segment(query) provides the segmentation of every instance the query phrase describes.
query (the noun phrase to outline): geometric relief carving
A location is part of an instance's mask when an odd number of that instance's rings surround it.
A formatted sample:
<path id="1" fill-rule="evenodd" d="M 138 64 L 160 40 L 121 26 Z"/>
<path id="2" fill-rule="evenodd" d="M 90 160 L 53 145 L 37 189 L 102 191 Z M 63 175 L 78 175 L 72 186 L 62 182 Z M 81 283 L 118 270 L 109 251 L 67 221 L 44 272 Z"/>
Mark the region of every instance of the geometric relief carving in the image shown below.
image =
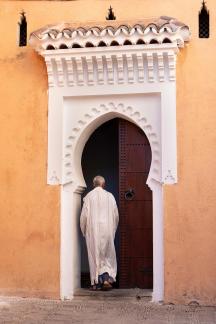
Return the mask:
<path id="1" fill-rule="evenodd" d="M 134 53 L 121 53 L 113 51 L 112 55 L 104 53 L 103 57 L 94 52 L 91 56 L 84 53 L 82 56 L 78 55 L 74 56 L 68 53 L 63 56 L 59 55 L 58 56 L 47 54 L 45 55 L 45 59 L 47 67 L 48 78 L 50 87 L 57 86 L 79 87 L 84 85 L 89 86 L 93 85 L 98 86 L 106 84 L 132 84 L 137 83 L 173 81 L 175 80 L 175 72 L 176 56 L 174 47 L 163 51 L 159 50 L 144 52 L 144 50 Z M 165 64 L 168 71 L 168 75 L 165 74 Z"/>
<path id="2" fill-rule="evenodd" d="M 83 119 L 78 122 L 79 126 L 73 128 L 72 133 L 67 137 L 64 149 L 63 166 L 63 184 L 67 183 L 72 182 L 75 175 L 73 168 L 73 163 L 72 159 L 74 150 L 78 139 L 80 135 L 95 116 L 101 115 L 102 117 L 105 113 L 116 111 L 126 117 L 128 117 L 134 121 L 145 133 L 150 143 L 151 148 L 152 152 L 152 161 L 150 171 L 148 176 L 147 183 L 151 189 L 151 184 L 153 179 L 161 183 L 161 158 L 159 141 L 156 132 L 153 132 L 152 126 L 149 124 L 145 116 L 141 116 L 140 112 L 136 111 L 130 106 L 125 107 L 124 104 L 120 103 L 116 105 L 111 101 L 108 105 L 101 104 L 98 108 L 92 108 L 90 112 L 86 113 L 83 117 Z"/>
<path id="3" fill-rule="evenodd" d="M 151 53 L 147 53 L 147 57 L 148 71 L 148 78 L 149 82 L 154 82 L 154 69 L 153 54 Z"/>
<path id="4" fill-rule="evenodd" d="M 63 64 L 63 60 L 60 58 L 56 58 L 55 60 L 57 71 L 58 85 L 61 86 L 59 87 L 64 86 L 64 77 Z"/>
<path id="5" fill-rule="evenodd" d="M 164 63 L 164 57 L 163 53 L 158 53 L 157 60 L 158 58 L 158 71 L 159 81 L 162 82 L 163 82 L 165 78 Z"/>
<path id="6" fill-rule="evenodd" d="M 46 56 L 45 59 L 46 64 L 47 68 L 48 81 L 49 87 L 53 87 L 54 85 L 54 72 L 53 70 L 51 58 Z"/>
<path id="7" fill-rule="evenodd" d="M 138 78 L 138 82 L 144 82 L 144 77 L 145 73 L 144 68 L 143 55 L 141 54 L 139 54 L 135 57 L 137 58 L 137 62 Z"/>
<path id="8" fill-rule="evenodd" d="M 66 188 L 81 193 L 83 183 L 80 177 L 82 171 L 74 168 L 81 168 L 80 161 L 81 145 L 91 129 L 90 125 L 96 125 L 97 120 L 106 121 L 102 117 L 109 113 L 116 113 L 116 117 L 124 117 L 138 125 L 145 133 L 150 143 L 152 154 L 152 160 L 147 182 L 148 186 L 153 190 L 155 199 L 153 211 L 156 228 L 162 226 L 162 197 L 161 186 L 153 186 L 157 183 L 176 183 L 175 128 L 175 88 L 171 82 L 175 80 L 175 64 L 176 56 L 179 47 L 183 47 L 185 42 L 189 41 L 190 35 L 189 28 L 175 19 L 161 16 L 158 20 L 145 21 L 113 26 L 109 20 L 109 25 L 85 27 L 64 23 L 53 26 L 47 26 L 31 34 L 30 43 L 45 59 L 47 68 L 49 89 L 49 113 L 48 120 L 49 124 L 48 153 L 48 184 L 69 184 L 69 186 L 63 186 L 61 215 L 63 222 L 61 233 L 62 244 L 61 265 L 61 296 L 71 298 L 75 287 L 79 286 L 77 272 L 79 266 L 78 240 L 79 235 L 74 230 L 76 226 L 72 219 L 76 219 L 79 208 L 77 196 L 65 194 Z M 77 118 L 77 124 L 66 134 L 67 128 L 74 120 L 66 121 L 67 113 L 63 115 L 67 108 L 64 104 L 64 98 L 75 97 L 97 96 L 96 102 L 105 96 L 116 99 L 119 94 L 127 99 L 128 94 L 139 95 L 144 93 L 151 96 L 156 93 L 160 95 L 161 101 L 157 111 L 147 112 L 147 117 L 131 106 L 121 103 L 97 104 L 88 111 L 84 110 L 82 119 Z M 159 261 L 160 266 L 154 268 L 154 300 L 163 300 L 163 254 L 161 250 L 163 246 L 163 231 L 156 231 L 154 237 L 154 260 Z M 79 112 L 75 112 L 73 116 L 79 116 Z M 71 269 L 75 263 L 75 270 Z"/>
<path id="9" fill-rule="evenodd" d="M 74 75 L 75 77 L 73 63 L 72 58 L 68 57 L 65 57 L 66 67 L 67 73 L 68 71 L 67 76 L 67 82 L 69 86 L 73 86 L 74 84 Z"/>
<path id="10" fill-rule="evenodd" d="M 174 176 L 172 174 L 171 170 L 169 170 L 168 169 L 167 174 L 164 179 L 164 183 L 167 184 L 172 184 L 176 183 Z"/>
<path id="11" fill-rule="evenodd" d="M 173 55 L 173 52 L 168 52 L 168 66 L 169 80 L 171 81 L 175 81 L 176 77 L 176 55 Z"/>
<path id="12" fill-rule="evenodd" d="M 31 34 L 30 43 L 46 60 L 49 87 L 51 96 L 49 122 L 52 126 L 50 143 L 51 151 L 56 149 L 53 136 L 55 125 L 54 119 L 58 118 L 61 113 L 55 102 L 55 93 L 53 86 L 59 96 L 78 96 L 114 94 L 147 93 L 162 93 L 161 118 L 162 127 L 156 126 L 161 134 L 157 134 L 147 118 L 130 106 L 116 105 L 112 102 L 107 105 L 99 105 L 84 113 L 83 119 L 79 120 L 64 144 L 64 151 L 63 162 L 59 158 L 58 163 L 52 162 L 47 168 L 56 169 L 58 176 L 62 175 L 60 181 L 64 183 L 71 182 L 73 177 L 73 152 L 77 139 L 82 131 L 96 118 L 110 112 L 117 112 L 137 123 L 144 131 L 150 142 L 153 156 L 148 181 L 149 186 L 152 179 L 161 182 L 176 182 L 176 162 L 175 149 L 167 155 L 167 147 L 175 148 L 176 144 L 171 138 L 165 138 L 168 132 L 172 133 L 172 126 L 166 124 L 167 116 L 175 124 L 175 102 L 171 100 L 175 95 L 175 90 L 171 83 L 175 82 L 176 62 L 176 57 L 179 47 L 183 47 L 185 42 L 189 42 L 190 34 L 189 27 L 173 18 L 165 17 L 160 17 L 156 24 L 143 21 L 126 25 L 104 25 L 100 27 L 90 25 L 86 28 L 71 24 L 61 24 L 52 29 L 48 26 Z M 64 136 L 64 125 L 59 121 L 58 126 L 58 136 Z M 169 141 L 166 147 L 159 142 L 163 136 L 163 141 Z M 173 90 L 169 95 L 163 96 L 169 87 Z M 58 144 L 59 153 L 62 149 L 62 142 Z M 164 174 L 170 164 L 173 169 L 168 171 Z M 163 154 L 163 167 L 161 164 L 162 152 Z M 58 181 L 53 175 L 53 182 Z M 169 158 L 171 155 L 171 163 Z"/>
<path id="13" fill-rule="evenodd" d="M 50 177 L 49 178 L 48 183 L 51 185 L 56 185 L 60 184 L 60 179 L 57 177 L 56 172 L 57 171 L 52 171 L 52 173 Z"/>

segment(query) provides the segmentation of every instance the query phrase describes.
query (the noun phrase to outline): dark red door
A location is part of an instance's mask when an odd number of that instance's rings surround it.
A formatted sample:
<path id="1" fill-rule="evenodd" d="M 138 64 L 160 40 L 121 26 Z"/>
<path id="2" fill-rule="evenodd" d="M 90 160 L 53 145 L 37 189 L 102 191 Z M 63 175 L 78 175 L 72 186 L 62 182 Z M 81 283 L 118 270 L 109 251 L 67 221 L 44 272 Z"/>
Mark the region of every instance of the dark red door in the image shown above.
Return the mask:
<path id="1" fill-rule="evenodd" d="M 124 120 L 119 120 L 119 200 L 120 222 L 120 255 L 119 278 L 119 284 L 120 288 L 131 288 L 135 287 L 144 288 L 152 288 L 153 282 L 153 250 L 152 227 L 152 193 L 146 184 L 151 162 L 151 149 L 148 140 L 143 131 L 133 124 Z"/>

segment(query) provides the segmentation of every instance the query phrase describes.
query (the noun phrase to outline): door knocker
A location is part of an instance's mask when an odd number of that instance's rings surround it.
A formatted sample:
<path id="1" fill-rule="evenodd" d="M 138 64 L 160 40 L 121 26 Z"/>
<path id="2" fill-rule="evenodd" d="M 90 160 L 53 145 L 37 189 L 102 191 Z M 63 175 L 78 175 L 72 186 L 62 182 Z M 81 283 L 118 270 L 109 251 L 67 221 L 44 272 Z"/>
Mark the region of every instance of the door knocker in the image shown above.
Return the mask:
<path id="1" fill-rule="evenodd" d="M 131 188 L 129 188 L 125 193 L 125 200 L 133 200 L 133 199 L 135 195 L 135 193 L 133 189 Z"/>

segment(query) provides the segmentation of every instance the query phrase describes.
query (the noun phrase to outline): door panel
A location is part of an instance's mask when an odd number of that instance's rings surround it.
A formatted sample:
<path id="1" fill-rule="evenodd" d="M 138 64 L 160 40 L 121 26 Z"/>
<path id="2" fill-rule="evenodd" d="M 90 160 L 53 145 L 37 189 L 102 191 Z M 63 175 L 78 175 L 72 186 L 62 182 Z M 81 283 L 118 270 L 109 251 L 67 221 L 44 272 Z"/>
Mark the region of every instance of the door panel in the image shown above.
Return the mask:
<path id="1" fill-rule="evenodd" d="M 125 216 L 126 218 L 126 225 L 128 229 L 128 230 L 138 228 L 151 229 L 152 227 L 152 201 L 139 201 L 139 204 L 135 201 L 128 201 L 130 202 L 126 202 L 126 206 L 127 212 Z M 142 217 L 144 213 L 145 217 Z"/>
<path id="2" fill-rule="evenodd" d="M 152 263 L 150 259 L 149 258 L 143 259 L 145 258 L 133 258 L 135 259 L 131 259 L 130 266 L 130 276 L 131 286 L 133 287 L 137 287 L 137 283 L 139 283 L 139 287 L 141 288 L 150 289 L 152 288 Z M 136 269 L 136 271 L 133 270 Z"/>
<path id="3" fill-rule="evenodd" d="M 151 246 L 152 237 L 151 232 L 147 229 L 140 228 L 138 229 L 132 230 L 128 230 L 128 257 L 135 258 L 140 257 L 147 258 L 151 258 L 152 252 L 152 244 Z M 144 243 L 138 239 L 136 238 L 142 238 L 142 241 L 144 238 Z M 148 246 L 148 248 L 145 248 L 144 244 Z"/>
<path id="4" fill-rule="evenodd" d="M 119 120 L 119 200 L 120 224 L 120 288 L 131 288 L 135 287 L 144 288 L 152 288 L 153 273 L 152 213 L 152 193 L 146 184 L 151 162 L 151 149 L 147 138 L 140 128 L 129 122 L 124 120 Z"/>
<path id="5" fill-rule="evenodd" d="M 143 137 L 143 131 L 139 128 L 133 124 L 125 120 L 121 120 L 122 123 L 127 123 L 125 124 L 130 125 L 134 126 L 135 127 L 130 127 L 128 126 L 127 129 L 125 136 L 125 144 L 130 144 L 134 145 L 137 144 L 141 144 L 141 145 L 145 144 L 149 145 L 149 143 L 147 137 L 144 135 Z"/>
<path id="6" fill-rule="evenodd" d="M 137 201 L 141 200 L 140 201 L 152 200 L 152 193 L 151 191 L 146 184 L 147 179 L 148 175 L 146 173 L 134 172 L 126 172 L 123 174 L 122 172 L 122 176 L 125 177 L 125 186 L 121 189 L 125 192 L 130 188 L 132 188 L 133 189 L 135 194 L 133 200 Z"/>
<path id="7" fill-rule="evenodd" d="M 127 172 L 133 172 L 133 171 L 146 173 L 148 176 L 149 170 L 149 157 L 151 157 L 151 149 L 146 145 L 148 144 L 144 145 L 138 144 L 140 145 L 127 144 L 125 150 L 125 154 L 127 157 L 126 163 L 125 167 Z M 134 163 L 134 157 L 136 157 L 136 163 Z"/>

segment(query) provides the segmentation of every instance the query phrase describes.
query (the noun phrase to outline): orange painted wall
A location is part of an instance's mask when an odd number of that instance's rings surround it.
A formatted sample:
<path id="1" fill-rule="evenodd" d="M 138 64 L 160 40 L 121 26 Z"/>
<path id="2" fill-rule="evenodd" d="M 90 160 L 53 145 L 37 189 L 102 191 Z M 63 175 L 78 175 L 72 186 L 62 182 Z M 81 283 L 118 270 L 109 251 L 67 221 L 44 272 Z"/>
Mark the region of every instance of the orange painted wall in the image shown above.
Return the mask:
<path id="1" fill-rule="evenodd" d="M 0 89 L 1 112 L 0 116 L 1 132 L 0 140 L 1 152 L 0 166 L 1 196 L 0 205 L 1 217 L 0 228 L 1 232 L 0 241 L 0 293 L 32 296 L 59 297 L 59 188 L 46 185 L 47 142 L 47 80 L 44 62 L 30 47 L 22 48 L 17 47 L 17 22 L 21 9 L 26 10 L 29 33 L 47 24 L 65 21 L 102 20 L 105 16 L 110 3 L 114 8 L 116 17 L 123 20 L 164 15 L 176 17 L 190 26 L 192 34 L 192 39 L 189 45 L 179 52 L 177 66 L 177 120 L 178 142 L 178 165 L 179 181 L 177 185 L 164 187 L 165 210 L 165 302 L 186 303 L 195 300 L 203 304 L 214 304 L 216 299 L 216 260 L 215 256 L 216 244 L 216 211 L 216 155 L 215 151 L 216 141 L 216 65 L 215 61 L 216 45 L 216 6 L 214 0 L 207 1 L 211 16 L 211 39 L 198 39 L 198 12 L 201 1 L 193 0 L 144 0 L 87 0 L 79 0 L 74 2 L 40 1 L 4 1 L 0 3 L 0 27 L 4 34 L 1 38 L 0 65 L 1 84 Z"/>

